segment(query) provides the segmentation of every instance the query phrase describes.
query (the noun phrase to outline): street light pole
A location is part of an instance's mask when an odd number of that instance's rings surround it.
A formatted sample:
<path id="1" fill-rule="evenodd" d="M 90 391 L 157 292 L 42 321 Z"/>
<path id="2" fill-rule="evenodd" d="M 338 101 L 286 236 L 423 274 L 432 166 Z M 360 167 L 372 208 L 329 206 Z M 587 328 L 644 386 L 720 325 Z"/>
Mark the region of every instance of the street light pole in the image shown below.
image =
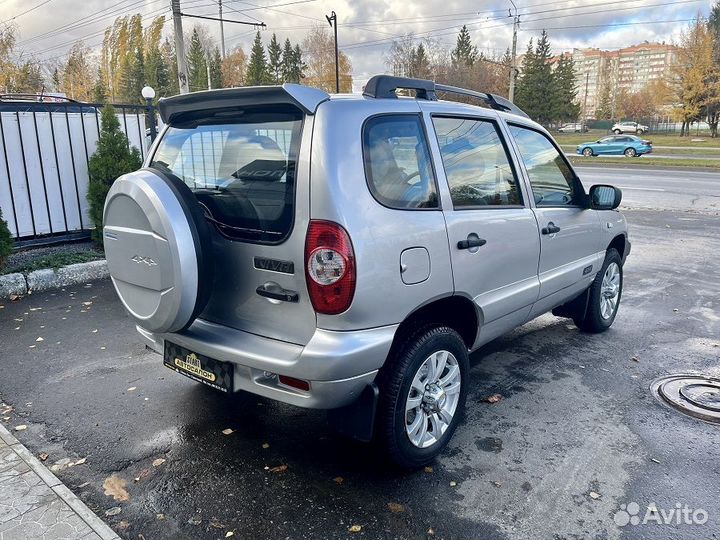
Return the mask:
<path id="1" fill-rule="evenodd" d="M 336 93 L 340 93 L 339 70 L 339 62 L 338 41 L 337 18 L 336 12 L 332 11 L 330 16 L 325 15 L 330 26 L 334 28 L 335 69 Z"/>
<path id="2" fill-rule="evenodd" d="M 144 86 L 141 91 L 142 97 L 146 100 L 147 106 L 147 114 L 149 122 L 150 136 L 151 143 L 154 141 L 157 135 L 157 127 L 155 115 L 155 108 L 153 104 L 153 100 L 155 96 L 155 90 L 149 86 Z"/>
<path id="3" fill-rule="evenodd" d="M 224 61 L 226 54 L 225 43 L 224 28 L 223 13 L 222 0 L 218 0 L 219 11 L 220 27 L 221 48 L 222 58 Z"/>
<path id="4" fill-rule="evenodd" d="M 510 1 L 514 9 L 513 34 L 512 44 L 510 77 L 508 98 L 510 102 L 514 102 L 514 97 L 517 72 L 518 71 L 516 63 L 517 51 L 517 36 L 520 19 L 517 13 L 517 8 L 512 0 Z"/>
<path id="5" fill-rule="evenodd" d="M 176 53 L 179 88 L 181 94 L 189 93 L 189 89 L 187 73 L 187 63 L 185 54 L 183 30 L 182 25 L 182 17 L 180 7 L 180 0 L 171 0 L 171 4 L 174 24 L 174 36 Z"/>

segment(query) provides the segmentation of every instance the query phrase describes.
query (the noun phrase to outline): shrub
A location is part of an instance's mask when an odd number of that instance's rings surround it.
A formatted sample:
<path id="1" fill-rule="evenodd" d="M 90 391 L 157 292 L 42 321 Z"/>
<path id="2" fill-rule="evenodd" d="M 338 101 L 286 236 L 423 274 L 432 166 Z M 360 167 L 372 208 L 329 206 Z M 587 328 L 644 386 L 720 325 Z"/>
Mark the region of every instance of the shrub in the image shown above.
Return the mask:
<path id="1" fill-rule="evenodd" d="M 102 110 L 101 119 L 101 130 L 97 150 L 89 160 L 89 184 L 87 197 L 89 204 L 89 213 L 94 226 L 92 237 L 95 242 L 102 245 L 103 208 L 107 194 L 114 181 L 122 175 L 140 168 L 141 164 L 141 157 L 137 148 L 128 149 L 128 141 L 126 135 L 120 130 L 120 123 L 111 105 L 105 105 Z"/>
<path id="2" fill-rule="evenodd" d="M 7 222 L 3 220 L 2 209 L 0 209 L 0 272 L 3 269 L 12 250 L 13 241 L 8 226 Z"/>

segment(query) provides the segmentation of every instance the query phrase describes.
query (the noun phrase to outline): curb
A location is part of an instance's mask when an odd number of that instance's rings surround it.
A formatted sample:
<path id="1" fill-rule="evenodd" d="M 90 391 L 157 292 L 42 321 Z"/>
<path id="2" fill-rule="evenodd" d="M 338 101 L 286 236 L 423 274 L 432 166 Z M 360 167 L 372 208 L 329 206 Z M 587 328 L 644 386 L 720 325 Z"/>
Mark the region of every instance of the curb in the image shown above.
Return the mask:
<path id="1" fill-rule="evenodd" d="M 120 540 L 118 535 L 73 493 L 47 468 L 1 424 L 0 427 L 0 438 L 27 464 L 31 471 L 38 475 L 47 486 L 66 504 L 103 540 Z"/>
<path id="2" fill-rule="evenodd" d="M 0 298 L 8 298 L 12 295 L 22 296 L 33 292 L 37 292 L 60 288 L 105 278 L 109 276 L 106 260 L 99 260 L 83 263 L 79 263 L 63 267 L 56 270 L 52 269 L 42 269 L 31 272 L 26 276 L 20 273 L 9 274 L 0 276 Z"/>

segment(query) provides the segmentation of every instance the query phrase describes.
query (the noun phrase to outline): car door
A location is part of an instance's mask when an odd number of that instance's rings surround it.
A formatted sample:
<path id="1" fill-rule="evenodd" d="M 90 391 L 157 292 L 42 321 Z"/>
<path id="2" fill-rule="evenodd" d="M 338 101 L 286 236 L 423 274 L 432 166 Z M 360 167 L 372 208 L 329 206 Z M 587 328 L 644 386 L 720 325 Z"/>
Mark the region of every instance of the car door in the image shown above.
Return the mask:
<path id="1" fill-rule="evenodd" d="M 541 233 L 541 250 L 538 270 L 540 286 L 539 300 L 532 310 L 531 316 L 537 315 L 572 297 L 589 284 L 602 262 L 603 253 L 600 246 L 600 223 L 597 213 L 587 208 L 587 197 L 579 180 L 565 158 L 556 145 L 546 133 L 533 127 L 510 123 L 509 129 L 513 136 L 514 147 L 521 158 L 523 171 L 533 195 L 533 208 Z"/>
<path id="2" fill-rule="evenodd" d="M 537 270 L 540 248 L 539 231 L 525 191 L 505 141 L 506 135 L 494 113 L 489 112 L 487 117 L 479 116 L 433 114 L 427 129 L 435 131 L 434 151 L 450 247 L 455 292 L 473 299 L 480 312 L 481 328 L 475 345 L 477 346 L 526 321 L 532 305 L 537 298 L 539 289 Z"/>
<path id="3" fill-rule="evenodd" d="M 617 137 L 611 136 L 604 138 L 600 140 L 600 144 L 596 147 L 598 148 L 597 154 L 602 154 L 604 155 L 613 153 L 615 150 L 616 141 Z"/>

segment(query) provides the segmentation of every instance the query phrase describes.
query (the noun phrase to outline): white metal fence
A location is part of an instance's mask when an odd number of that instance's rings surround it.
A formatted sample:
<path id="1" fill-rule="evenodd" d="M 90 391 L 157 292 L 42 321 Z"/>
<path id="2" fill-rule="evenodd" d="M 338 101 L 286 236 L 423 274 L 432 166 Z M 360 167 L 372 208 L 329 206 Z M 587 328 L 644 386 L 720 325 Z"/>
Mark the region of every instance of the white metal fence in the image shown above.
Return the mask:
<path id="1" fill-rule="evenodd" d="M 88 160 L 96 150 L 100 129 L 100 104 L 17 102 L 0 100 L 0 207 L 12 234 L 20 244 L 27 243 L 40 244 L 87 234 L 92 227 L 88 215 L 87 189 L 88 185 Z M 137 147 L 144 156 L 148 146 L 145 124 L 145 107 L 138 105 L 114 105 L 122 129 L 128 138 L 129 145 Z"/>

